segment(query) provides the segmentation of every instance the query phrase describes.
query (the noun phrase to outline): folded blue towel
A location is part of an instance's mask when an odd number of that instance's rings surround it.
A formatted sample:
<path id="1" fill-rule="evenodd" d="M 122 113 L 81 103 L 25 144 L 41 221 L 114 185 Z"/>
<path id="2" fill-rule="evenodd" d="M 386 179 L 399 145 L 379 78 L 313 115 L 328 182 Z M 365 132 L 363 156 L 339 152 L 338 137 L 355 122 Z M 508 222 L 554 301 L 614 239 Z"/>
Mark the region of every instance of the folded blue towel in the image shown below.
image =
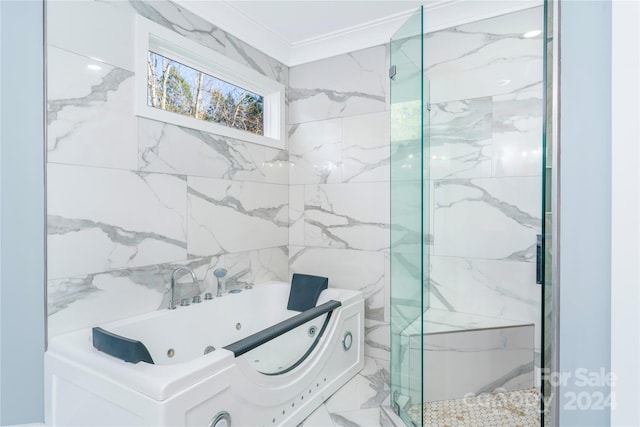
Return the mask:
<path id="1" fill-rule="evenodd" d="M 303 274 L 293 274 L 288 303 L 287 308 L 289 310 L 293 310 L 302 312 L 315 307 L 321 292 L 328 287 L 328 279 L 329 278 Z"/>

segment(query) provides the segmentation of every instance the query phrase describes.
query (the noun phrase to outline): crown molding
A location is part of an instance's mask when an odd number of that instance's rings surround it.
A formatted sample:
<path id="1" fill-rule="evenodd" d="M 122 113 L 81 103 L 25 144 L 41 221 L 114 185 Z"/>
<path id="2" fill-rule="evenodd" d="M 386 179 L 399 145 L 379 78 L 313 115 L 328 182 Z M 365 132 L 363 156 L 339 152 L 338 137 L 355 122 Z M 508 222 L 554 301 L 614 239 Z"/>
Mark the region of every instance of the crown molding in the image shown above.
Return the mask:
<path id="1" fill-rule="evenodd" d="M 392 34 L 404 23 L 409 16 L 416 12 L 416 7 L 408 10 L 379 19 L 371 21 L 334 32 L 328 33 L 292 44 L 290 56 L 290 67 L 366 48 L 388 43 Z M 448 0 L 440 0 L 445 3 Z"/>
<path id="2" fill-rule="evenodd" d="M 291 43 L 233 5 L 233 0 L 215 1 L 215 14 L 212 15 L 211 2 L 194 0 L 175 0 L 180 4 L 232 35 L 290 67 L 366 48 L 388 43 L 391 37 L 401 26 L 409 16 L 415 12 L 415 8 L 333 32 L 297 42 Z M 484 1 L 464 0 L 434 0 L 424 2 L 424 29 L 425 33 L 542 5 L 542 0 Z"/>

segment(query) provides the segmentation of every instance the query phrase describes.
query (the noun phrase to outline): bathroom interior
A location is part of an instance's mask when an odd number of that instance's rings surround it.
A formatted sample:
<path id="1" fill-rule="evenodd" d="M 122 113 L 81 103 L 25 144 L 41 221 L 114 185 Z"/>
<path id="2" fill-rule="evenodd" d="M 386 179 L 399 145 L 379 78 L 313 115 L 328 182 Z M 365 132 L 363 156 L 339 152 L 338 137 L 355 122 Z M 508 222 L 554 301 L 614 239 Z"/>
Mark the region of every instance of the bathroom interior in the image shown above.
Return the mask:
<path id="1" fill-rule="evenodd" d="M 551 201 L 551 114 L 548 107 L 551 92 L 552 8 L 547 2 L 453 2 L 421 7 L 413 3 L 386 42 L 289 66 L 246 42 L 221 22 L 210 22 L 197 14 L 197 3 L 161 1 L 50 1 L 46 3 L 47 97 L 47 332 L 49 340 L 82 329 L 167 308 L 172 270 L 183 265 L 195 272 L 197 283 L 185 276 L 177 288 L 181 299 L 218 292 L 218 273 L 224 268 L 225 293 L 270 281 L 290 282 L 294 273 L 329 277 L 329 287 L 358 291 L 364 296 L 364 368 L 302 422 L 303 426 L 401 425 L 522 426 L 552 425 L 540 401 L 544 394 L 537 371 L 551 364 Z M 142 17 L 285 87 L 283 147 L 265 145 L 142 116 L 136 110 L 137 67 L 135 21 Z"/>

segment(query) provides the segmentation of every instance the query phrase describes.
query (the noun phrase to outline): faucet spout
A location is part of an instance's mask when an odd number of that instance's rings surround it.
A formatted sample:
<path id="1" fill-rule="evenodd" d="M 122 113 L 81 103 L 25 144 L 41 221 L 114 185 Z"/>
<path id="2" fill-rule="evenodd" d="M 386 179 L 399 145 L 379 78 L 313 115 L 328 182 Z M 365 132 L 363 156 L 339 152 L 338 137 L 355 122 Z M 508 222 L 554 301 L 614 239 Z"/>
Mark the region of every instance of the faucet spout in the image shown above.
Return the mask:
<path id="1" fill-rule="evenodd" d="M 184 266 L 185 265 L 180 265 L 173 270 L 171 275 L 171 279 L 170 298 L 168 309 L 172 310 L 176 308 L 175 300 L 174 300 L 176 280 L 180 272 L 186 272 L 190 274 L 193 280 L 193 283 L 197 284 L 198 280 L 196 275 L 194 271 L 188 267 Z"/>
<path id="2" fill-rule="evenodd" d="M 223 293 L 223 282 L 222 280 L 227 273 L 227 269 L 217 269 L 214 271 L 214 275 L 217 279 L 217 292 L 216 297 L 221 297 Z"/>

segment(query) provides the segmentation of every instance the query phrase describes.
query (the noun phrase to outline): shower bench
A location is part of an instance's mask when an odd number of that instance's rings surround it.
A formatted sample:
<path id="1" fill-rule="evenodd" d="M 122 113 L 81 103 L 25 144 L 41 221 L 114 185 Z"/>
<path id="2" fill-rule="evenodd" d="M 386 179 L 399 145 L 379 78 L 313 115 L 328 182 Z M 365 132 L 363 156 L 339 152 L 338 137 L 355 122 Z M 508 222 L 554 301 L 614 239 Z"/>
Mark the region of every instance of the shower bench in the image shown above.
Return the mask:
<path id="1" fill-rule="evenodd" d="M 430 402 L 453 399 L 461 399 L 469 396 L 496 392 L 529 389 L 534 386 L 535 346 L 534 342 L 535 326 L 531 323 L 472 314 L 430 308 L 425 313 L 422 323 L 419 319 L 408 326 L 400 337 L 404 349 L 403 356 L 407 360 L 400 365 L 404 368 L 400 375 L 406 376 L 401 383 L 409 385 L 407 389 L 401 391 L 408 405 L 420 402 L 421 381 L 424 385 L 424 402 Z"/>

